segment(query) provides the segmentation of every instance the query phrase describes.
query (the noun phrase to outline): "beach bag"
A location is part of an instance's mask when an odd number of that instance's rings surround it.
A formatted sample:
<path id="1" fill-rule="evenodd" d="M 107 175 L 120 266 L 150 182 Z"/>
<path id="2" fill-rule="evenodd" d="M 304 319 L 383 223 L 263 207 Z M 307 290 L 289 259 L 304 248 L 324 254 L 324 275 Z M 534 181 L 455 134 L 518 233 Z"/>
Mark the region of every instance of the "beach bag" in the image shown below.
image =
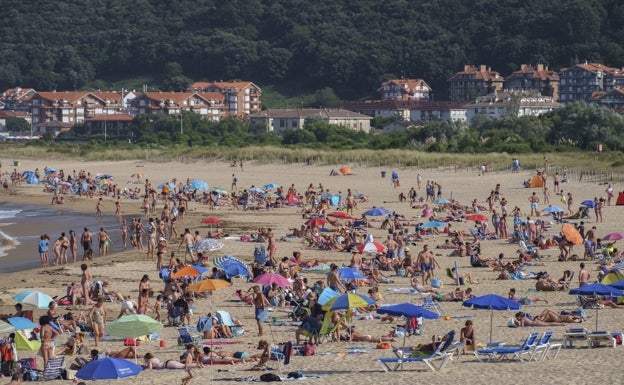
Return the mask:
<path id="1" fill-rule="evenodd" d="M 254 249 L 254 261 L 259 263 L 263 265 L 267 262 L 267 257 L 266 250 L 264 246 L 256 246 Z"/>
<path id="2" fill-rule="evenodd" d="M 442 287 L 442 283 L 440 279 L 438 278 L 432 278 L 431 281 L 431 287 L 434 288 L 440 288 Z"/>
<path id="3" fill-rule="evenodd" d="M 315 355 L 317 346 L 314 344 L 308 343 L 304 343 L 301 349 L 301 352 L 303 356 L 310 356 Z"/>
<path id="4" fill-rule="evenodd" d="M 260 381 L 265 382 L 270 382 L 281 381 L 281 379 L 277 374 L 273 373 L 265 373 L 260 376 Z"/>

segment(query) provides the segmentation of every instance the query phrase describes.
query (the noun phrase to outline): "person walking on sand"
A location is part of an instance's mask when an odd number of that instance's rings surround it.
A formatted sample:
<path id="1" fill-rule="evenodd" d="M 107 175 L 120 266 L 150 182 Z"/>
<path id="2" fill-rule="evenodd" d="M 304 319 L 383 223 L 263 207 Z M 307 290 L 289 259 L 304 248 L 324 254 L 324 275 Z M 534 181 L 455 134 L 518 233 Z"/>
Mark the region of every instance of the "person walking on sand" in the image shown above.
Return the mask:
<path id="1" fill-rule="evenodd" d="M 194 377 L 194 375 L 192 371 L 193 366 L 193 362 L 195 358 L 193 353 L 195 348 L 196 347 L 192 344 L 188 344 L 187 346 L 186 344 L 186 349 L 185 366 L 184 368 L 187 374 L 187 377 L 183 378 L 182 381 L 182 385 L 187 385 Z"/>
<path id="2" fill-rule="evenodd" d="M 115 204 L 116 209 L 115 214 L 115 216 L 120 217 L 121 215 L 121 205 L 120 200 L 117 200 Z"/>
<path id="3" fill-rule="evenodd" d="M 436 267 L 440 268 L 440 266 L 433 254 L 429 249 L 428 245 L 424 245 L 422 250 L 419 254 L 417 258 L 417 264 L 422 272 L 422 278 L 423 286 L 427 284 L 434 275 L 434 270 Z"/>
<path id="4" fill-rule="evenodd" d="M 234 174 L 232 174 L 232 178 L 231 189 L 232 192 L 236 192 L 237 190 L 237 185 L 238 179 L 236 175 Z"/>
<path id="5" fill-rule="evenodd" d="M 531 210 L 530 215 L 533 216 L 537 216 L 538 214 L 538 207 L 539 199 L 537 196 L 535 192 L 533 192 L 531 196 L 528 199 L 531 205 Z"/>
<path id="6" fill-rule="evenodd" d="M 74 230 L 70 230 L 69 233 L 69 248 L 71 252 L 72 259 L 72 263 L 75 263 L 77 260 L 77 254 L 78 242 L 76 234 Z"/>
<path id="7" fill-rule="evenodd" d="M 97 300 L 96 304 L 92 307 L 88 314 L 88 318 L 91 323 L 95 340 L 95 347 L 98 347 L 99 341 L 104 335 L 104 329 L 107 312 L 104 306 L 104 300 L 101 295 Z"/>
<path id="8" fill-rule="evenodd" d="M 82 272 L 81 277 L 81 285 L 85 301 L 85 305 L 88 305 L 90 301 L 89 294 L 89 289 L 91 278 L 91 274 L 87 271 L 88 267 L 87 264 L 82 263 L 81 268 Z"/>
<path id="9" fill-rule="evenodd" d="M 263 322 L 269 318 L 264 308 L 272 306 L 264 295 L 259 285 L 253 286 L 253 301 L 255 309 L 255 318 L 257 323 L 259 336 L 263 336 Z"/>
<path id="10" fill-rule="evenodd" d="M 273 263 L 273 266 L 277 266 L 277 260 L 275 256 L 276 250 L 276 240 L 271 228 L 268 228 L 266 233 L 265 234 L 265 238 L 267 239 L 268 245 L 268 253 L 270 261 Z"/>
<path id="11" fill-rule="evenodd" d="M 184 257 L 186 262 L 187 258 L 187 255 L 190 256 L 190 259 L 193 264 L 195 262 L 193 252 L 193 246 L 195 242 L 194 239 L 193 235 L 191 233 L 189 228 L 185 228 L 180 245 L 180 247 L 183 243 L 185 246 L 185 252 Z"/>
<path id="12" fill-rule="evenodd" d="M 585 268 L 585 265 L 582 261 L 580 264 L 580 268 L 578 276 L 579 282 L 579 287 L 581 287 L 585 286 L 589 284 L 590 274 Z"/>

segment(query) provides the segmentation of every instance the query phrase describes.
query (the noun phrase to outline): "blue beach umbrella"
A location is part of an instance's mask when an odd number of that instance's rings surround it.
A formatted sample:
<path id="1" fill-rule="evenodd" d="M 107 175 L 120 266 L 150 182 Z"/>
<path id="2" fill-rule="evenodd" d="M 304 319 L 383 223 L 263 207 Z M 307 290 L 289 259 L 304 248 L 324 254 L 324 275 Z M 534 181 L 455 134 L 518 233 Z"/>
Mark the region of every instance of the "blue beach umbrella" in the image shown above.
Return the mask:
<path id="1" fill-rule="evenodd" d="M 224 244 L 221 242 L 215 239 L 211 238 L 205 238 L 200 240 L 193 245 L 193 250 L 205 252 L 206 251 L 214 251 L 223 248 Z"/>
<path id="2" fill-rule="evenodd" d="M 493 313 L 494 310 L 500 311 L 511 310 L 519 310 L 521 307 L 521 303 L 517 301 L 514 301 L 496 294 L 489 294 L 473 298 L 463 302 L 463 306 L 467 307 L 471 307 L 475 309 L 489 309 L 491 313 L 490 326 L 490 342 L 492 342 Z"/>
<path id="3" fill-rule="evenodd" d="M 421 225 L 420 227 L 425 229 L 434 228 L 445 227 L 447 224 L 445 222 L 435 221 L 430 221 Z"/>
<path id="4" fill-rule="evenodd" d="M 337 296 L 340 295 L 340 292 L 334 290 L 329 287 L 326 287 L 320 294 L 318 299 L 318 303 L 321 305 L 325 305 L 328 301 Z"/>
<path id="5" fill-rule="evenodd" d="M 221 262 L 221 267 L 225 272 L 228 279 L 236 276 L 249 277 L 249 271 L 246 265 L 238 260 L 232 259 L 228 259 Z"/>
<path id="6" fill-rule="evenodd" d="M 591 208 L 594 208 L 595 206 L 595 202 L 592 200 L 583 200 L 585 201 L 581 202 L 581 205 Z"/>
<path id="7" fill-rule="evenodd" d="M 598 282 L 591 284 L 570 290 L 569 295 L 594 296 L 611 296 L 615 297 L 620 296 L 624 296 L 624 290 L 618 288 L 612 285 L 605 285 L 601 283 Z M 599 308 L 596 308 L 596 330 L 598 330 L 598 314 Z"/>
<path id="8" fill-rule="evenodd" d="M 364 212 L 363 215 L 368 216 L 380 216 L 388 214 L 389 212 L 387 209 L 379 207 L 375 207 L 371 209 Z"/>
<path id="9" fill-rule="evenodd" d="M 265 185 L 264 184 L 263 188 L 268 190 L 269 189 L 276 189 L 280 186 L 278 184 L 274 183 L 269 183 Z"/>
<path id="10" fill-rule="evenodd" d="M 217 193 L 221 195 L 227 195 L 228 193 L 223 187 L 219 186 L 215 186 L 211 188 L 210 187 L 210 191 Z"/>
<path id="11" fill-rule="evenodd" d="M 265 190 L 259 187 L 254 187 L 256 186 L 249 188 L 249 191 L 254 192 L 260 194 L 264 194 L 265 192 Z"/>
<path id="12" fill-rule="evenodd" d="M 7 322 L 12 325 L 15 329 L 16 330 L 20 330 L 33 329 L 38 326 L 35 323 L 28 319 L 24 317 L 12 317 L 7 319 Z"/>
<path id="13" fill-rule="evenodd" d="M 364 279 L 365 278 L 360 272 L 355 269 L 348 267 L 342 267 L 338 269 L 338 273 L 340 278 L 346 280 L 360 279 Z"/>
<path id="14" fill-rule="evenodd" d="M 549 213 L 555 213 L 564 212 L 565 210 L 557 206 L 548 206 L 548 207 L 542 210 L 542 213 L 548 214 Z"/>
<path id="15" fill-rule="evenodd" d="M 451 203 L 450 201 L 445 198 L 438 198 L 433 201 L 434 204 L 447 204 Z"/>
<path id="16" fill-rule="evenodd" d="M 40 291 L 36 290 L 26 290 L 16 294 L 11 298 L 15 301 L 23 305 L 28 305 L 33 306 L 39 309 L 48 309 L 49 305 L 53 300 L 50 296 Z"/>
<path id="17" fill-rule="evenodd" d="M 394 316 L 402 316 L 410 318 L 413 317 L 417 318 L 420 317 L 427 319 L 439 319 L 439 315 L 420 306 L 410 303 L 400 303 L 395 305 L 383 306 L 377 309 L 377 313 L 382 314 L 386 314 Z"/>
<path id="18" fill-rule="evenodd" d="M 125 359 L 106 357 L 106 358 L 94 360 L 88 363 L 76 372 L 76 377 L 85 380 L 111 380 L 138 375 L 142 370 L 141 366 Z"/>
<path id="19" fill-rule="evenodd" d="M 196 180 L 196 179 L 191 181 L 188 187 L 191 190 L 196 190 L 205 191 L 209 190 L 209 186 L 208 183 L 202 180 Z"/>

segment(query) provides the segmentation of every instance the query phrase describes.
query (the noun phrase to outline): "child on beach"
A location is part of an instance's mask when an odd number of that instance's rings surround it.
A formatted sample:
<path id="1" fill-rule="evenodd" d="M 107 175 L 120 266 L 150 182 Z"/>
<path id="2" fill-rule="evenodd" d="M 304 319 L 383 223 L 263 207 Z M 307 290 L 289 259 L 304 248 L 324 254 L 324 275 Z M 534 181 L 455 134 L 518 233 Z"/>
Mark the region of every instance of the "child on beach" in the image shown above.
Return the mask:
<path id="1" fill-rule="evenodd" d="M 42 236 L 41 234 L 40 240 L 38 244 L 38 249 L 40 256 L 42 267 L 48 267 L 48 254 L 49 238 L 47 234 L 43 234 Z"/>
<path id="2" fill-rule="evenodd" d="M 185 360 L 185 371 L 187 372 L 188 376 L 182 379 L 182 384 L 185 385 L 189 383 L 192 378 L 193 380 L 194 376 L 192 371 L 192 367 L 194 358 L 194 348 L 195 348 L 193 344 L 188 344 L 186 347 L 187 354 Z"/>

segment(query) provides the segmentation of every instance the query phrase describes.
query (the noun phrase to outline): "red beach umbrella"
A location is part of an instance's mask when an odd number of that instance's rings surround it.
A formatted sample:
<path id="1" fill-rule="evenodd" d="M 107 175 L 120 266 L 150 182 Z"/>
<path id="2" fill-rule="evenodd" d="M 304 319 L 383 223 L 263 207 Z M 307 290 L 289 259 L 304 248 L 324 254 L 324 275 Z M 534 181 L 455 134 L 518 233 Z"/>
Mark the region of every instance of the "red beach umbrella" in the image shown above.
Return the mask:
<path id="1" fill-rule="evenodd" d="M 329 217 L 331 217 L 345 219 L 356 219 L 349 214 L 345 212 L 337 211 L 338 212 L 333 212 L 326 215 Z"/>
<path id="2" fill-rule="evenodd" d="M 329 222 L 323 218 L 319 217 L 315 217 L 305 222 L 305 226 L 306 225 L 310 227 L 321 227 Z"/>
<path id="3" fill-rule="evenodd" d="M 484 222 L 488 220 L 487 217 L 481 214 L 474 214 L 467 216 L 465 219 L 469 221 L 475 221 Z"/>
<path id="4" fill-rule="evenodd" d="M 209 217 L 204 219 L 200 222 L 203 224 L 219 224 L 223 221 L 221 219 L 213 217 Z"/>

